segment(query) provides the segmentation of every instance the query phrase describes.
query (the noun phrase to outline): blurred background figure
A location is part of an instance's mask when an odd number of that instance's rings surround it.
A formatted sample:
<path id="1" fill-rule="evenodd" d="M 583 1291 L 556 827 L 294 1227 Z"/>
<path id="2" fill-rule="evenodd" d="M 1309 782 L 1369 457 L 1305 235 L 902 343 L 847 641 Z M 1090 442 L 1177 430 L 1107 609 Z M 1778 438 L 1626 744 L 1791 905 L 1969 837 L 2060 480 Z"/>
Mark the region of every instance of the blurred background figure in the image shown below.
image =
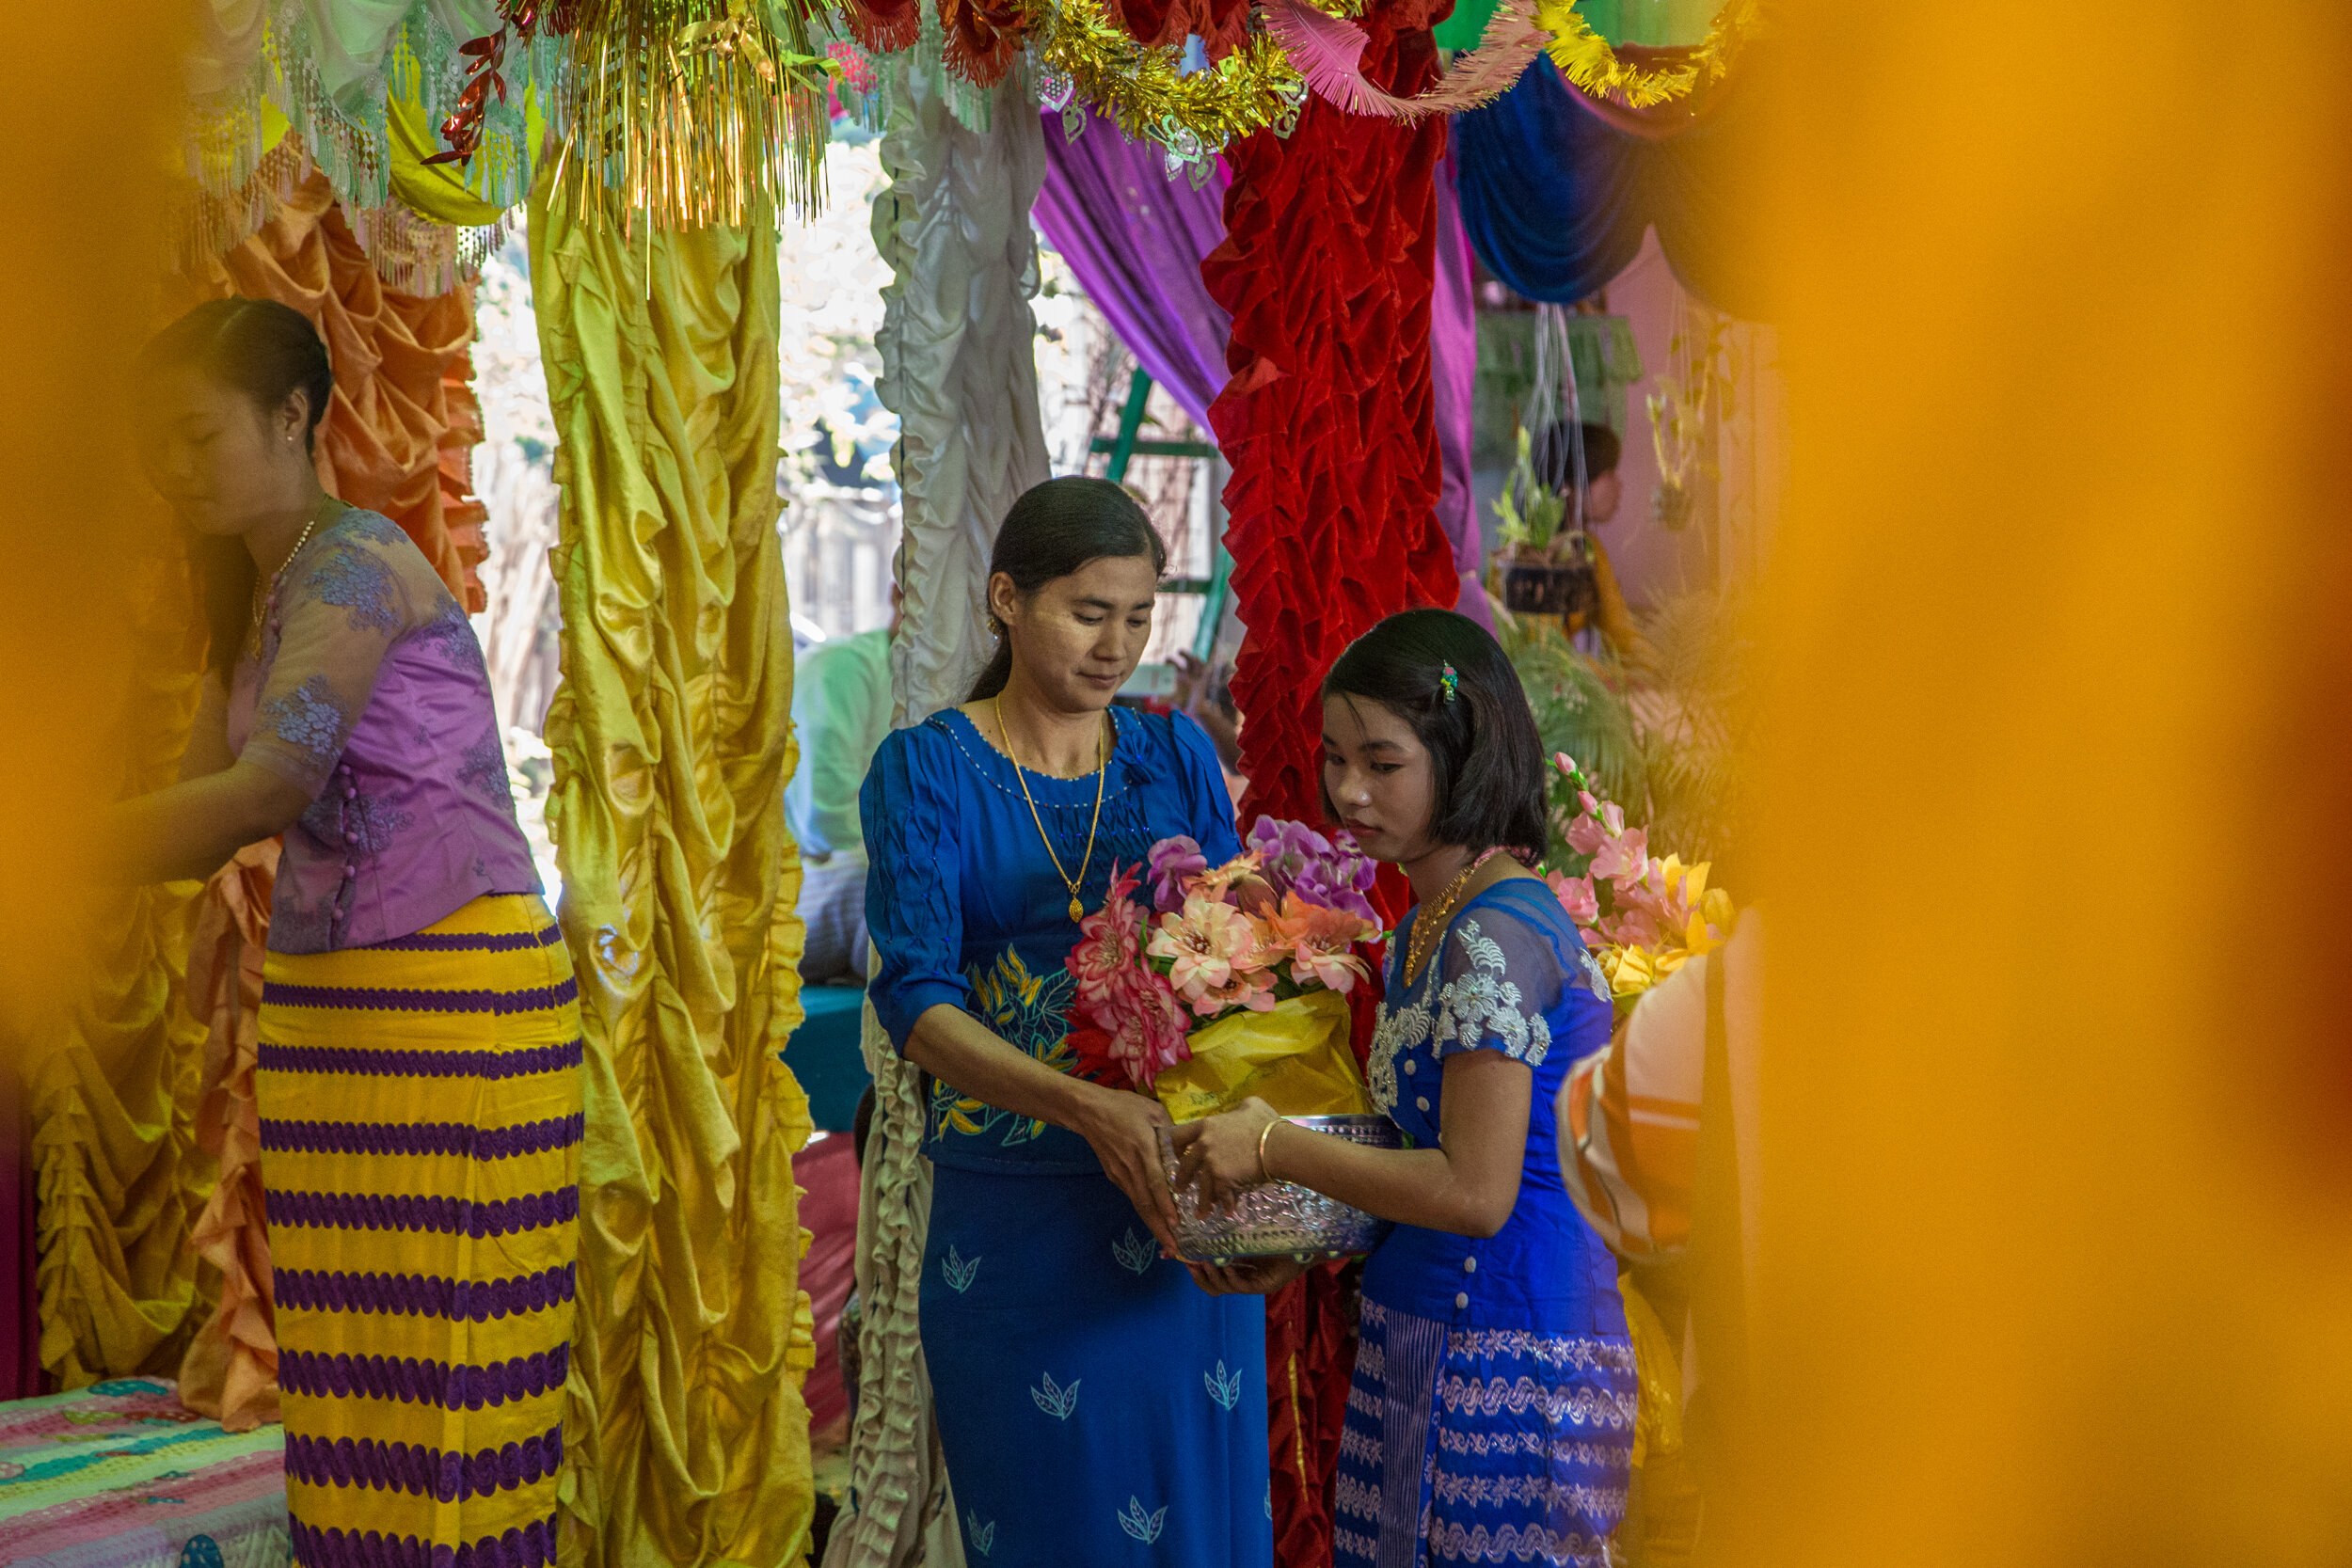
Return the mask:
<path id="1" fill-rule="evenodd" d="M 1645 1328 L 1642 1459 L 1617 1544 L 1626 1560 L 1646 1565 L 1678 1563 L 1716 1544 L 1706 1533 L 1707 1481 L 1729 1464 L 1728 1442 L 1742 1428 L 1749 1354 L 1746 1305 L 1759 1236 L 1759 1096 L 1762 914 L 1751 907 L 1724 948 L 1692 958 L 1640 998 L 1607 1047 L 1576 1063 L 1558 1092 L 1556 1114 L 1563 1180 L 1578 1209 L 1622 1261 L 1620 1285 L 1636 1336 Z"/>
<path id="2" fill-rule="evenodd" d="M 866 865 L 857 794 L 877 751 L 889 730 L 892 705 L 887 649 L 900 621 L 900 592 L 893 583 L 889 626 L 813 646 L 796 663 L 792 708 L 800 750 L 798 767 L 786 790 L 787 810 L 805 864 L 800 908 L 807 934 L 801 972 L 804 984 L 864 984 L 866 976 Z"/>
<path id="3" fill-rule="evenodd" d="M 1620 658 L 1634 658 L 1643 643 L 1598 530 L 1615 519 L 1624 496 L 1619 468 L 1622 448 L 1618 434 L 1602 423 L 1563 421 L 1546 428 L 1533 444 L 1532 461 L 1538 482 L 1566 501 L 1566 525 L 1553 542 L 1553 553 L 1563 563 L 1590 565 L 1590 589 L 1570 594 L 1574 607 L 1565 615 L 1565 630 L 1572 637 L 1590 626 Z M 1581 447 L 1582 506 L 1580 530 L 1577 494 L 1580 477 L 1578 445 Z"/>

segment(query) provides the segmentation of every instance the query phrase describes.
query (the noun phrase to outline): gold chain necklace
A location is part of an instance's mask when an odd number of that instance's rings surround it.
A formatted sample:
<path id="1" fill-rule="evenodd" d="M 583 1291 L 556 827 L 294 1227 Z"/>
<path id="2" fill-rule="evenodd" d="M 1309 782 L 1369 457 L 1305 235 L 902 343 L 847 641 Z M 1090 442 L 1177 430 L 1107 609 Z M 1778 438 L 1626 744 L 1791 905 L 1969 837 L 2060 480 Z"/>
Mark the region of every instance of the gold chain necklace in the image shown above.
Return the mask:
<path id="1" fill-rule="evenodd" d="M 1001 712 L 1001 696 L 992 699 L 992 706 L 1007 756 L 1013 762 L 1018 783 L 1055 869 L 1070 891 L 1069 916 L 1074 922 L 1081 920 L 1084 912 L 1080 891 L 1089 870 L 1095 842 L 1107 771 L 1107 758 L 1104 735 L 1098 731 L 1097 793 L 1085 854 L 1078 876 L 1073 880 L 1065 870 L 1042 824 L 1041 816 L 1025 782 L 1025 774 L 1011 743 Z"/>
<path id="2" fill-rule="evenodd" d="M 1412 941 L 1408 945 L 1405 980 L 1409 986 L 1422 970 L 1436 942 L 1441 938 L 1456 899 L 1472 876 L 1501 849 L 1493 847 L 1475 857 L 1449 885 L 1434 910 L 1425 911 L 1423 918 L 1417 923 Z"/>
<path id="3" fill-rule="evenodd" d="M 252 597 L 252 628 L 257 640 L 262 630 L 264 612 L 285 572 L 298 555 L 318 525 L 320 518 L 315 509 L 292 548 L 265 585 L 257 580 Z M 336 502 L 338 515 L 346 508 Z"/>

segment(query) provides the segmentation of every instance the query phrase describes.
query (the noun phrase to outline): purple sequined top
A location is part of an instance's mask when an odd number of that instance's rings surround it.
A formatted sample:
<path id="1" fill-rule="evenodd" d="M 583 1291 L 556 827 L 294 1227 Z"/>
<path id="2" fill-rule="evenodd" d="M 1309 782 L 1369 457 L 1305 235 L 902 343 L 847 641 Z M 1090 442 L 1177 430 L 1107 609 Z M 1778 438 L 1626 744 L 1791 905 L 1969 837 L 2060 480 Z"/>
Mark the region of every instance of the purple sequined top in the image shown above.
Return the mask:
<path id="1" fill-rule="evenodd" d="M 315 798 L 286 835 L 275 890 L 269 945 L 275 952 L 305 954 L 364 946 L 410 935 L 453 914 L 480 895 L 541 892 L 529 847 L 517 824 L 485 661 L 464 611 L 405 533 L 379 514 L 353 508 L 318 531 L 284 568 L 267 609 L 259 646 L 238 660 L 228 693 L 227 737 L 230 751 L 282 776 Z"/>

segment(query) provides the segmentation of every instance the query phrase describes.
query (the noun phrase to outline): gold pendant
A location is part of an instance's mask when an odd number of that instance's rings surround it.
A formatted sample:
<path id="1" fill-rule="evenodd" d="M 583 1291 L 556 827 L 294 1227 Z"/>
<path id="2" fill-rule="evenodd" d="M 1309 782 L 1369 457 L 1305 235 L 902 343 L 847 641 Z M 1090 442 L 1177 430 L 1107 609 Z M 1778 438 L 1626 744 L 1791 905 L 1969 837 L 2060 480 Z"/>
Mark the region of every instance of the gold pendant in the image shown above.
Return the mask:
<path id="1" fill-rule="evenodd" d="M 1073 896 L 1068 907 L 1070 918 L 1075 923 L 1083 919 L 1083 910 L 1081 902 L 1077 897 Z"/>

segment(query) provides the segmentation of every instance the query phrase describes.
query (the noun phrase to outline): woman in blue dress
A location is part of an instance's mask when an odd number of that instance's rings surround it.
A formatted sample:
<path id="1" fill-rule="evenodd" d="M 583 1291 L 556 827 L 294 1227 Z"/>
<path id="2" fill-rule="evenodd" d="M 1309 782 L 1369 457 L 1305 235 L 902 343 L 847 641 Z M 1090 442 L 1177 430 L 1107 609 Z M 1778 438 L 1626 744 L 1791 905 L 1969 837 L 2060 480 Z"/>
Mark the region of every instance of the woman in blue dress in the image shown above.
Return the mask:
<path id="1" fill-rule="evenodd" d="M 1409 1136 L 1406 1150 L 1370 1149 L 1286 1123 L 1258 1100 L 1179 1130 L 1180 1182 L 1197 1180 L 1211 1196 L 1265 1179 L 1296 1181 L 1397 1223 L 1365 1265 L 1360 1345 L 1345 1418 L 1336 1493 L 1335 1561 L 1346 1568 L 1496 1561 L 1601 1568 L 1625 1503 L 1637 1401 L 1635 1368 L 1610 1254 L 1567 1198 L 1558 1163 L 1553 1100 L 1569 1065 L 1609 1041 L 1612 1016 L 1606 985 L 1555 895 L 1513 856 L 1534 860 L 1546 841 L 1542 750 L 1518 680 L 1498 645 L 1471 621 L 1446 610 L 1416 610 L 1386 619 L 1342 655 L 1325 683 L 1325 806 L 1371 854 L 1405 869 L 1419 904 L 1392 938 L 1368 1077 L 1373 1101 Z M 1279 1286 L 1289 1270 L 1277 1266 L 1214 1281 L 1256 1290 Z"/>
<path id="2" fill-rule="evenodd" d="M 1262 1301 L 1209 1292 L 1165 1255 L 1175 1220 L 1157 1142 L 1168 1117 L 1154 1100 L 1080 1080 L 1067 1035 L 1074 984 L 1064 966 L 1083 911 L 1101 907 L 1114 864 L 1137 866 L 1159 838 L 1189 834 L 1215 863 L 1239 853 L 1232 809 L 1211 741 L 1189 721 L 1112 707 L 1149 638 L 1165 549 L 1139 507 L 1114 483 L 1077 477 L 1049 481 L 1016 501 L 995 543 L 987 596 L 998 649 L 968 702 L 887 737 L 860 794 L 869 861 L 867 922 L 879 966 L 869 994 L 893 1044 L 927 1075 L 926 1139 L 935 1176 L 918 1311 L 946 1467 L 970 1562 L 1043 1568 L 1130 1563 L 1188 1568 L 1268 1568 L 1272 1560 Z"/>

